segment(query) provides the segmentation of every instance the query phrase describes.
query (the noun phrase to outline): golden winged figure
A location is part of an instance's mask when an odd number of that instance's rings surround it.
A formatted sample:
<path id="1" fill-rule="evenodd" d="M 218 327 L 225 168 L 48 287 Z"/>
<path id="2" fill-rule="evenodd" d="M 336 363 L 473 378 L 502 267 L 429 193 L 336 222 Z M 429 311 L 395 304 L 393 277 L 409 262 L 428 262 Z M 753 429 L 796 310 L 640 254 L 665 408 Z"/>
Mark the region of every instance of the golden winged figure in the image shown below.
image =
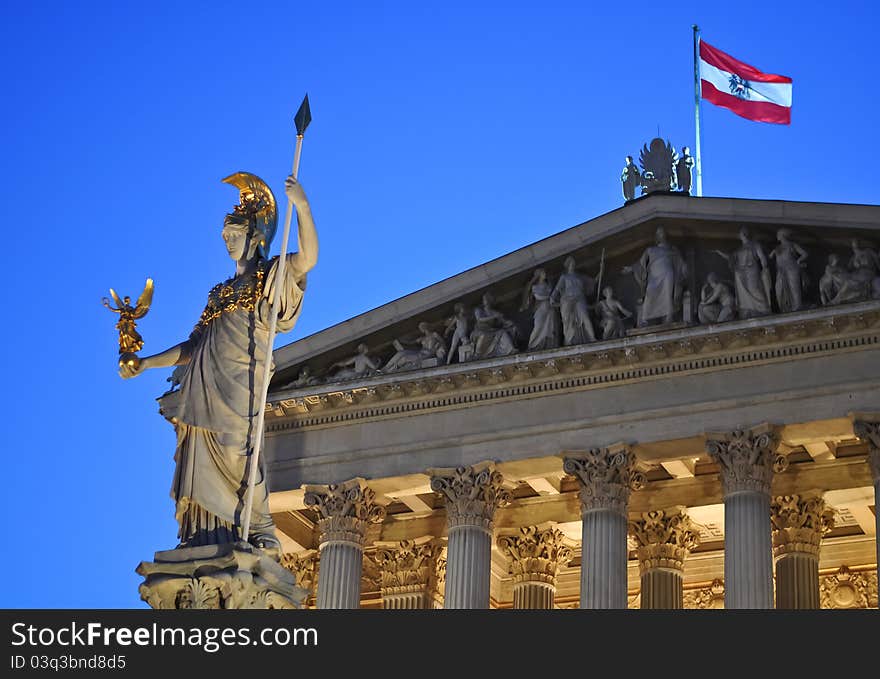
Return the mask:
<path id="1" fill-rule="evenodd" d="M 119 314 L 120 318 L 116 325 L 119 335 L 119 355 L 134 353 L 141 350 L 144 344 L 143 339 L 136 329 L 136 320 L 145 317 L 151 305 L 154 287 L 152 278 L 148 278 L 143 291 L 139 297 L 135 306 L 131 306 L 131 299 L 128 295 L 120 299 L 114 289 L 110 287 L 110 294 L 117 307 L 111 306 L 110 301 L 106 297 L 102 298 L 103 305 L 113 312 Z"/>

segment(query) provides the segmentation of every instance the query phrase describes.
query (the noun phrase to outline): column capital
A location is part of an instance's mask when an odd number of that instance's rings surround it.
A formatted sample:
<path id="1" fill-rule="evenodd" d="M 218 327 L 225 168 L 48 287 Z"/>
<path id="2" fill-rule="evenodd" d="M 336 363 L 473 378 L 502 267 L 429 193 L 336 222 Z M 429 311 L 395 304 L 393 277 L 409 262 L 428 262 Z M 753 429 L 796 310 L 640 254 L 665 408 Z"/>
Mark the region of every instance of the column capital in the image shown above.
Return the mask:
<path id="1" fill-rule="evenodd" d="M 629 524 L 629 533 L 635 538 L 637 545 L 637 554 L 641 573 L 658 568 L 682 570 L 684 562 L 688 555 L 700 542 L 699 532 L 690 517 L 682 511 L 681 506 L 669 509 L 649 511 L 630 519 Z"/>
<path id="2" fill-rule="evenodd" d="M 504 479 L 491 462 L 485 462 L 474 465 L 451 468 L 434 468 L 426 470 L 431 477 L 431 489 L 444 495 L 447 513 L 447 521 L 449 529 L 464 526 L 478 527 L 491 534 L 494 527 L 493 518 L 496 509 L 509 503 L 512 498 L 511 493 L 503 487 Z"/>
<path id="3" fill-rule="evenodd" d="M 868 455 L 867 459 L 869 464 L 874 482 L 880 481 L 880 414 L 857 414 L 853 415 L 853 427 L 854 435 L 860 440 L 868 444 Z"/>
<path id="4" fill-rule="evenodd" d="M 549 584 L 555 587 L 559 567 L 566 565 L 573 557 L 574 551 L 563 533 L 554 527 L 527 526 L 520 528 L 516 534 L 500 536 L 497 541 L 499 547 L 508 560 L 508 571 L 513 577 L 514 583 L 531 582 L 540 582 Z"/>
<path id="5" fill-rule="evenodd" d="M 709 455 L 721 468 L 721 478 L 724 497 L 735 492 L 752 491 L 769 495 L 773 473 L 783 471 L 787 468 L 788 462 L 786 457 L 776 452 L 779 441 L 778 431 L 772 425 L 764 424 L 751 428 L 722 433 L 706 433 L 705 448 Z"/>
<path id="6" fill-rule="evenodd" d="M 834 511 L 827 507 L 824 500 L 818 493 L 810 494 L 775 496 L 771 502 L 771 513 L 773 553 L 776 558 L 793 553 L 806 553 L 818 557 L 822 536 L 834 527 Z"/>
<path id="7" fill-rule="evenodd" d="M 309 591 L 309 597 L 314 595 L 317 582 L 318 558 L 318 552 L 315 550 L 308 550 L 298 553 L 286 553 L 282 555 L 280 563 L 292 573 L 294 574 L 296 585 Z"/>
<path id="8" fill-rule="evenodd" d="M 609 509 L 625 515 L 631 490 L 638 490 L 644 487 L 646 480 L 645 474 L 636 469 L 636 457 L 630 446 L 622 444 L 612 446 L 588 449 L 585 453 L 573 454 L 564 458 L 563 468 L 566 473 L 577 477 L 580 482 L 580 498 L 582 512 L 600 509 Z"/>
<path id="9" fill-rule="evenodd" d="M 443 547 L 442 541 L 428 536 L 417 540 L 405 540 L 393 543 L 377 543 L 376 553 L 365 555 L 378 572 L 377 581 L 383 596 L 425 592 L 435 579 L 436 563 L 441 554 Z"/>
<path id="10" fill-rule="evenodd" d="M 337 484 L 304 486 L 304 502 L 306 506 L 314 508 L 320 517 L 317 523 L 320 533 L 320 545 L 335 542 L 348 543 L 363 548 L 369 523 L 382 523 L 385 516 L 385 508 L 375 502 L 375 492 L 365 484 L 364 479 L 356 478 Z"/>

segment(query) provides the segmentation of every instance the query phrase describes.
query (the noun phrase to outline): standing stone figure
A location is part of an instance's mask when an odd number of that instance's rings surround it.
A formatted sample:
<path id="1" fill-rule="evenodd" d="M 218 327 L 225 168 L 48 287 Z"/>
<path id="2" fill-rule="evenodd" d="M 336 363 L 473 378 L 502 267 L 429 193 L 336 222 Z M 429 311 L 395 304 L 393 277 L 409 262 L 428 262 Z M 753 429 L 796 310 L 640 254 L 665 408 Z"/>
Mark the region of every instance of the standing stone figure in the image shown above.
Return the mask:
<path id="1" fill-rule="evenodd" d="M 622 171 L 621 177 L 623 197 L 626 201 L 634 200 L 636 188 L 640 186 L 641 182 L 641 176 L 638 167 L 634 164 L 632 156 L 626 156 L 625 161 L 625 166 Z"/>
<path id="2" fill-rule="evenodd" d="M 530 308 L 534 299 L 533 328 L 528 341 L 528 350 L 533 351 L 559 347 L 559 336 L 557 310 L 551 304 L 552 287 L 547 278 L 546 272 L 542 267 L 535 270 L 531 279 L 524 290 L 521 311 L 525 311 Z"/>
<path id="3" fill-rule="evenodd" d="M 742 246 L 730 254 L 717 250 L 713 251 L 725 259 L 734 273 L 735 293 L 739 318 L 744 319 L 769 314 L 771 310 L 770 299 L 770 272 L 767 258 L 760 244 L 750 238 L 748 229 L 744 226 L 738 231 Z"/>
<path id="4" fill-rule="evenodd" d="M 632 317 L 632 313 L 628 310 L 617 300 L 613 296 L 613 290 L 611 286 L 605 286 L 602 291 L 603 297 L 596 306 L 603 340 L 625 337 L 626 332 L 624 324 L 624 319 Z"/>
<path id="5" fill-rule="evenodd" d="M 727 322 L 734 319 L 736 315 L 736 305 L 734 296 L 727 285 L 719 280 L 718 275 L 711 271 L 707 276 L 707 280 L 701 291 L 701 298 L 698 308 L 698 319 L 702 324 Z"/>
<path id="6" fill-rule="evenodd" d="M 646 248 L 636 265 L 623 267 L 622 273 L 632 273 L 640 286 L 641 294 L 641 308 L 638 317 L 638 325 L 643 328 L 651 321 L 659 318 L 664 323 L 671 323 L 680 309 L 687 273 L 687 266 L 679 250 L 667 242 L 665 231 L 662 227 L 658 227 L 655 234 L 655 245 Z"/>
<path id="7" fill-rule="evenodd" d="M 394 340 L 394 345 L 397 350 L 395 354 L 382 369 L 383 373 L 393 372 L 424 367 L 433 367 L 440 364 L 446 357 L 445 340 L 435 331 L 431 330 L 429 324 L 421 321 L 418 325 L 421 335 L 418 340 L 419 348 L 408 349 L 398 340 Z"/>
<path id="8" fill-rule="evenodd" d="M 589 314 L 587 296 L 592 295 L 596 284 L 590 276 L 582 276 L 575 271 L 576 264 L 573 256 L 568 256 L 564 262 L 564 271 L 561 275 L 551 295 L 551 303 L 559 306 L 562 320 L 564 342 L 565 346 L 582 344 L 596 340 L 594 329 Z"/>
<path id="9" fill-rule="evenodd" d="M 364 377 L 379 371 L 380 367 L 380 363 L 374 358 L 369 355 L 369 350 L 366 344 L 362 343 L 357 346 L 357 353 L 353 356 L 333 363 L 329 368 L 331 371 L 337 368 L 342 368 L 332 375 L 332 380 L 343 380 Z"/>
<path id="10" fill-rule="evenodd" d="M 776 232 L 779 244 L 770 254 L 770 258 L 776 258 L 776 281 L 775 288 L 777 303 L 781 313 L 800 310 L 803 306 L 802 299 L 802 292 L 804 277 L 802 270 L 806 265 L 808 254 L 806 250 L 791 239 L 791 230 L 784 228 Z"/>
<path id="11" fill-rule="evenodd" d="M 459 347 L 463 345 L 469 344 L 469 320 L 467 311 L 464 305 L 459 302 L 454 305 L 454 315 L 446 319 L 445 337 L 452 333 L 451 341 L 447 355 L 447 364 L 450 364 Z"/>
<path id="12" fill-rule="evenodd" d="M 681 156 L 677 161 L 675 166 L 676 174 L 676 182 L 679 190 L 685 193 L 690 193 L 692 182 L 692 170 L 695 164 L 694 158 L 689 153 L 689 147 L 683 146 L 681 152 Z"/>
<path id="13" fill-rule="evenodd" d="M 285 186 L 287 197 L 296 208 L 300 251 L 283 255 L 287 258 L 283 280 L 277 280 L 278 258 L 266 259 L 277 221 L 276 202 L 269 187 L 256 176 L 239 172 L 223 180 L 240 189 L 240 203 L 225 217 L 222 234 L 228 253 L 236 263 L 236 275 L 211 289 L 203 314 L 188 339 L 159 354 L 119 364 L 122 378 L 131 378 L 150 368 L 186 365 L 179 392 L 180 397 L 172 412 L 162 412 L 175 423 L 177 438 L 174 479 L 171 493 L 176 505 L 180 547 L 231 543 L 239 540 L 240 523 L 247 483 L 248 464 L 258 432 L 254 428 L 266 354 L 270 301 L 278 284 L 281 288 L 277 327 L 282 333 L 292 329 L 300 313 L 307 272 L 316 264 L 318 248 L 317 236 L 306 195 L 293 176 L 288 177 Z M 254 546 L 274 551 L 280 548 L 269 509 L 265 469 L 261 469 L 254 489 L 249 540 Z"/>
<path id="14" fill-rule="evenodd" d="M 490 293 L 484 293 L 482 300 L 482 305 L 474 309 L 475 326 L 471 334 L 471 339 L 474 345 L 474 358 L 479 359 L 504 356 L 512 354 L 517 351 L 514 341 L 516 329 L 513 323 L 505 318 L 502 313 L 492 307 L 493 300 Z"/>

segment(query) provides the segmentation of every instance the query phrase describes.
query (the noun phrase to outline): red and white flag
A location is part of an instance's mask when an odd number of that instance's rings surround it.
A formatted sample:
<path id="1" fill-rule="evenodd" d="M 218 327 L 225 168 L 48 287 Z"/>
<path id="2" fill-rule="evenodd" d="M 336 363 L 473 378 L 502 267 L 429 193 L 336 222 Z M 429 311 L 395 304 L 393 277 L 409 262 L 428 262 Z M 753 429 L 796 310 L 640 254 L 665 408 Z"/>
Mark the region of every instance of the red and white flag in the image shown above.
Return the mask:
<path id="1" fill-rule="evenodd" d="M 789 124 L 792 101 L 792 79 L 785 76 L 764 73 L 750 65 L 740 61 L 701 40 L 699 46 L 701 87 L 702 97 L 716 105 L 727 108 L 740 116 L 754 121 L 783 124 Z"/>

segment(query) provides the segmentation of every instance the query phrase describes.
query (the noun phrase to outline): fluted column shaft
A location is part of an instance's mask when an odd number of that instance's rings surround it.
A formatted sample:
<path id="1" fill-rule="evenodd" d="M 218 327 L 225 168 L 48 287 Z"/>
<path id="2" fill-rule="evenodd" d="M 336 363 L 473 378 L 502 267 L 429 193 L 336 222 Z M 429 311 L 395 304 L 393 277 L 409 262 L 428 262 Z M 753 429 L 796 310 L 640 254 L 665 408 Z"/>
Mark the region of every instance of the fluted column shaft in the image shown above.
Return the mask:
<path id="1" fill-rule="evenodd" d="M 442 494 L 446 501 L 448 536 L 445 579 L 444 608 L 453 609 L 485 609 L 489 607 L 491 566 L 491 544 L 494 525 L 493 521 L 495 509 L 510 502 L 510 493 L 502 487 L 503 479 L 492 463 L 487 462 L 465 467 L 430 469 L 431 486 L 434 491 Z"/>
<path id="2" fill-rule="evenodd" d="M 447 553 L 447 570 L 444 600 L 444 609 L 484 609 L 489 608 L 491 556 L 491 533 L 481 527 L 464 525 L 449 529 Z"/>
<path id="3" fill-rule="evenodd" d="M 317 609 L 351 609 L 360 607 L 360 593 L 363 559 L 363 553 L 367 530 L 370 524 L 381 522 L 385 514 L 384 508 L 375 503 L 375 493 L 360 479 L 353 479 L 340 484 L 332 484 L 325 486 L 305 486 L 304 504 L 316 509 L 321 517 L 317 524 L 320 532 L 319 547 L 320 551 L 317 600 Z"/>
<path id="4" fill-rule="evenodd" d="M 689 517 L 684 513 L 682 506 L 664 510 L 656 510 L 644 513 L 632 518 L 629 525 L 630 534 L 636 539 L 641 578 L 641 609 L 679 609 L 683 607 L 683 570 L 684 562 L 691 550 L 699 544 L 699 534 Z"/>
<path id="5" fill-rule="evenodd" d="M 516 609 L 554 609 L 555 597 L 556 586 L 549 583 L 533 581 L 514 583 L 513 590 L 514 597 L 513 606 Z"/>
<path id="6" fill-rule="evenodd" d="M 878 583 L 880 580 L 880 510 L 876 510 L 880 505 L 880 419 L 880 415 L 875 414 L 872 420 L 855 419 L 853 428 L 856 437 L 868 444 L 868 463 L 870 467 L 874 483 L 875 499 L 875 539 Z M 880 607 L 880 601 L 877 606 Z"/>
<path id="7" fill-rule="evenodd" d="M 775 453 L 779 438 L 774 429 L 767 424 L 747 430 L 738 430 L 724 434 L 707 436 L 706 447 L 708 454 L 720 465 L 725 511 L 724 572 L 725 576 L 725 609 L 773 609 L 773 580 L 770 511 L 770 489 L 773 473 L 784 470 L 787 463 L 785 458 Z"/>
<path id="8" fill-rule="evenodd" d="M 569 457 L 564 460 L 564 471 L 576 476 L 580 482 L 580 496 L 582 516 L 582 547 L 580 609 L 627 609 L 627 509 L 630 491 L 642 487 L 645 482 L 644 474 L 635 470 L 635 455 L 628 446 L 618 445 L 607 448 L 596 448 L 576 457 Z"/>
<path id="9" fill-rule="evenodd" d="M 776 608 L 781 609 L 816 609 L 820 608 L 819 587 L 819 553 L 822 536 L 832 529 L 834 521 L 834 514 L 817 491 L 809 494 L 778 496 L 774 497 L 771 506 L 771 519 L 773 527 L 773 553 L 776 560 Z"/>
<path id="10" fill-rule="evenodd" d="M 582 512 L 582 560 L 580 609 L 627 609 L 627 523 L 625 515 L 619 511 L 608 509 L 596 509 Z"/>
<path id="11" fill-rule="evenodd" d="M 724 496 L 725 523 L 724 550 L 725 609 L 773 609 L 773 582 L 769 492 L 742 491 Z"/>
<path id="12" fill-rule="evenodd" d="M 360 607 L 360 586 L 362 569 L 363 545 L 341 542 L 325 542 L 320 545 L 320 566 L 317 599 L 317 609 L 354 609 Z"/>

